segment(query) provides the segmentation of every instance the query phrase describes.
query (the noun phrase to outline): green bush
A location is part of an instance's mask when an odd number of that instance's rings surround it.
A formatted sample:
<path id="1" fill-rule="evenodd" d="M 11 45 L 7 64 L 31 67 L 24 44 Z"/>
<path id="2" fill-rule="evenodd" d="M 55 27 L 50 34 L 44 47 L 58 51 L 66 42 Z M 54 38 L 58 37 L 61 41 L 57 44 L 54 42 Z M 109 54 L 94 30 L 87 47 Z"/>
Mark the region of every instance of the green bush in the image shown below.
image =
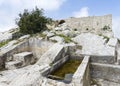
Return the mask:
<path id="1" fill-rule="evenodd" d="M 101 29 L 106 30 L 110 29 L 110 27 L 105 25 L 105 26 Z"/>
<path id="2" fill-rule="evenodd" d="M 35 11 L 34 9 L 31 11 L 30 12 L 26 9 L 25 8 L 24 12 L 19 14 L 19 18 L 17 20 L 16 18 L 16 23 L 19 27 L 20 28 L 20 32 L 24 34 L 34 34 L 42 31 L 46 29 L 47 28 L 46 25 L 47 23 L 51 23 L 52 19 L 48 18 L 47 19 L 44 15 L 43 17 L 43 9 L 39 10 L 36 6 Z"/>
<path id="3" fill-rule="evenodd" d="M 105 38 L 102 39 L 106 39 L 106 42 L 107 44 L 110 38 L 106 36 L 102 36 Z"/>
<path id="4" fill-rule="evenodd" d="M 57 35 L 63 38 L 64 38 L 64 42 L 67 43 L 73 42 L 70 37 L 66 36 L 62 34 Z"/>
<path id="5" fill-rule="evenodd" d="M 0 42 L 0 48 L 7 44 L 9 44 L 7 43 L 11 40 L 5 40 L 7 41 Z"/>
<path id="6" fill-rule="evenodd" d="M 60 19 L 59 24 L 61 24 L 65 23 L 65 20 L 61 20 Z"/>
<path id="7" fill-rule="evenodd" d="M 120 39 L 118 39 L 118 43 L 120 44 Z"/>

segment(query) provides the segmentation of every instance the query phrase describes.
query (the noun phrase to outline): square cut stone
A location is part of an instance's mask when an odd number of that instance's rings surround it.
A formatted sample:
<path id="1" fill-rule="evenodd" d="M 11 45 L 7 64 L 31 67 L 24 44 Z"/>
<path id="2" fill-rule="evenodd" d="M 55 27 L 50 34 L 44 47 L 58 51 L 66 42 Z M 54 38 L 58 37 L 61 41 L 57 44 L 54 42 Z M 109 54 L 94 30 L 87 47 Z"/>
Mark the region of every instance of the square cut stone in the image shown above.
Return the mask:
<path id="1" fill-rule="evenodd" d="M 18 61 L 22 61 L 23 62 L 23 66 L 29 65 L 33 63 L 34 61 L 33 55 L 32 52 L 23 52 L 21 53 L 20 53 L 13 55 L 13 60 Z"/>
<path id="2" fill-rule="evenodd" d="M 9 61 L 11 62 L 6 62 L 5 68 L 6 67 L 8 69 L 16 69 L 21 67 L 22 66 L 22 62 L 20 61 Z"/>

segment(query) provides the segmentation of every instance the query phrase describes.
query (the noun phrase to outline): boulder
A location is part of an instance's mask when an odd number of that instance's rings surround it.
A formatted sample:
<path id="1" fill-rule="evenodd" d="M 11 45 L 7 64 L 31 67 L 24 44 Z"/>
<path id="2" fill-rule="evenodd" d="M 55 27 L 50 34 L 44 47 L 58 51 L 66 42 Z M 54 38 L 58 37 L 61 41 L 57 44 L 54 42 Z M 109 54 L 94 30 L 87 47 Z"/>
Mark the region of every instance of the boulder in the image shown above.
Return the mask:
<path id="1" fill-rule="evenodd" d="M 105 41 L 102 36 L 100 36 L 90 33 L 83 33 L 81 34 L 76 37 L 72 39 L 74 41 L 80 45 L 82 45 L 82 54 L 86 55 L 90 55 L 105 56 L 114 56 L 115 48 L 113 47 L 107 46 L 105 43 Z"/>
<path id="2" fill-rule="evenodd" d="M 63 38 L 58 36 L 53 36 L 55 37 L 51 37 L 50 40 L 55 41 L 59 43 L 63 43 L 64 39 Z"/>
<path id="3" fill-rule="evenodd" d="M 118 42 L 117 38 L 110 38 L 107 44 L 108 46 L 115 47 L 117 46 Z"/>
<path id="4" fill-rule="evenodd" d="M 49 32 L 47 35 L 48 39 L 49 38 L 55 35 L 54 33 Z"/>
<path id="5" fill-rule="evenodd" d="M 57 31 L 61 31 L 64 30 L 60 27 L 56 27 L 55 30 Z"/>
<path id="6" fill-rule="evenodd" d="M 31 36 L 29 35 L 25 35 L 19 38 L 20 40 L 25 39 L 27 39 Z"/>

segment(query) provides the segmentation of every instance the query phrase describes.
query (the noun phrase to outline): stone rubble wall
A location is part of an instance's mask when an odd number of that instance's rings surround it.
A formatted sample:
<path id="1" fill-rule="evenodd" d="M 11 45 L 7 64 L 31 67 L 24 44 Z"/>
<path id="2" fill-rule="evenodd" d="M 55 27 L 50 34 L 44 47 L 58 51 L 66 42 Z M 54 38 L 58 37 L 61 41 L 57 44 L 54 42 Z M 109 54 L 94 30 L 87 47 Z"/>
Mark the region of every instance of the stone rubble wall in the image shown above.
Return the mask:
<path id="1" fill-rule="evenodd" d="M 81 18 L 76 18 L 72 17 L 64 20 L 67 21 L 65 23 L 70 27 L 74 29 L 78 29 L 78 31 L 83 32 L 92 32 L 97 34 L 101 34 L 105 35 L 106 33 L 107 32 L 111 34 L 113 37 L 113 33 L 111 33 L 112 31 L 112 16 L 110 13 L 109 15 L 99 16 L 83 17 Z M 109 26 L 110 28 L 110 30 L 104 31 L 101 29 L 105 26 Z"/>

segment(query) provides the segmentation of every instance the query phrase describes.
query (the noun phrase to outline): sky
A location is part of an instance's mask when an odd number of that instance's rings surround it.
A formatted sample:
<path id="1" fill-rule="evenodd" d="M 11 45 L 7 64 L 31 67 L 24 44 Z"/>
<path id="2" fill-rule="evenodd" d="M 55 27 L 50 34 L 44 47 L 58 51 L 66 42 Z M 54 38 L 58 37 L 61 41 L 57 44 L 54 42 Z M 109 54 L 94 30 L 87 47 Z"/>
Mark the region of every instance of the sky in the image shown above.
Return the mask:
<path id="1" fill-rule="evenodd" d="M 0 32 L 2 32 L 10 29 L 16 27 L 15 20 L 15 19 L 19 17 L 18 14 L 23 12 L 24 9 L 33 10 L 36 6 L 41 9 L 42 7 L 44 10 L 45 16 L 50 17 L 54 19 L 62 19 L 70 17 L 79 17 L 96 16 L 100 16 L 108 14 L 112 14 L 112 27 L 115 37 L 120 38 L 120 0 L 73 0 L 75 1 L 71 0 L 0 0 Z"/>

